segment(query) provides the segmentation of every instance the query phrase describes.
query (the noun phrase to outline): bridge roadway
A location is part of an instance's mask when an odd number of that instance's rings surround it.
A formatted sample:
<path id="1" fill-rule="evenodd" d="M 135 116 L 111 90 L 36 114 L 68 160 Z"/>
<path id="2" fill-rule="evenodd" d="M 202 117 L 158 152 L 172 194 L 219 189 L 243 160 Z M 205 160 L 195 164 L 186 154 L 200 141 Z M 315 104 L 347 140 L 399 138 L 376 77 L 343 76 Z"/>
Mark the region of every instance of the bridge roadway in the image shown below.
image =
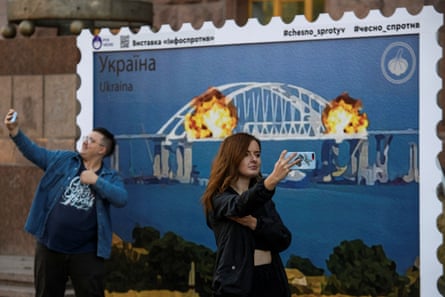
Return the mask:
<path id="1" fill-rule="evenodd" d="M 361 139 L 365 138 L 369 135 L 402 135 L 419 134 L 418 130 L 412 129 L 408 129 L 404 130 L 370 130 L 365 133 L 349 134 L 336 134 L 338 135 L 327 134 L 316 136 L 311 136 L 303 135 L 297 138 L 294 136 L 291 137 L 283 135 L 270 135 L 270 137 L 260 136 L 259 138 L 266 140 L 322 140 L 331 139 L 335 140 L 352 139 Z M 165 142 L 170 143 L 170 139 L 168 139 L 168 134 L 142 133 L 140 134 L 121 134 L 115 136 L 116 140 L 137 140 L 135 139 L 151 140 L 162 143 Z M 222 139 L 215 139 L 211 138 L 203 139 L 188 139 L 184 133 L 184 137 L 183 141 L 192 142 L 219 141 Z"/>

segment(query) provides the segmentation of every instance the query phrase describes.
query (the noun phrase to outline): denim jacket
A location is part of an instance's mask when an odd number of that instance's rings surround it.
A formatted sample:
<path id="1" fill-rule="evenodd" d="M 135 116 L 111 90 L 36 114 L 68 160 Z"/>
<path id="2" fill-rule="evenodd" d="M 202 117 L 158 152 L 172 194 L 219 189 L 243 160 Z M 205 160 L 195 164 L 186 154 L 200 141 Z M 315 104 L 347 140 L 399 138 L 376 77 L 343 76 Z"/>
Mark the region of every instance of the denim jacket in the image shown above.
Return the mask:
<path id="1" fill-rule="evenodd" d="M 39 146 L 32 142 L 21 130 L 15 137 L 11 137 L 24 156 L 45 172 L 36 190 L 28 216 L 25 225 L 25 230 L 39 239 L 43 236 L 49 214 L 56 204 L 68 184 L 78 172 L 83 160 L 78 152 L 58 150 L 49 150 Z M 126 206 L 128 195 L 121 178 L 117 172 L 104 166 L 95 185 L 92 186 L 96 193 L 96 204 L 98 233 L 97 248 L 97 256 L 108 259 L 111 253 L 112 235 L 112 231 L 110 211 L 110 206 L 121 207 Z"/>

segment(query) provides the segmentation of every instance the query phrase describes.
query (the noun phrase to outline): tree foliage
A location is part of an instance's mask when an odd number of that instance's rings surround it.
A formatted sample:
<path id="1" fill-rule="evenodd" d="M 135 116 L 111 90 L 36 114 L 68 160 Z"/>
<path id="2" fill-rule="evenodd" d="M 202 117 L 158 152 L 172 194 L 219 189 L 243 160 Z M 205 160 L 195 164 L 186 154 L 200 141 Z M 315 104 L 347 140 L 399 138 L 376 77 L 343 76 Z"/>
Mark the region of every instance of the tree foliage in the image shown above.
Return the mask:
<path id="1" fill-rule="evenodd" d="M 319 268 L 313 265 L 313 263 L 308 258 L 304 258 L 294 255 L 290 255 L 289 259 L 286 264 L 287 269 L 288 268 L 295 268 L 299 270 L 302 273 L 307 276 L 320 276 L 324 274 L 324 269 Z"/>
<path id="2" fill-rule="evenodd" d="M 395 262 L 387 258 L 381 245 L 369 247 L 364 244 L 362 240 L 353 240 L 351 241 L 344 241 L 338 246 L 334 248 L 334 252 L 329 257 L 327 261 L 327 267 L 333 273 L 328 279 L 327 286 L 323 289 L 325 294 L 336 294 L 338 293 L 356 296 L 386 296 L 398 288 L 403 288 L 408 282 L 407 278 L 401 277 L 397 274 Z"/>
<path id="3" fill-rule="evenodd" d="M 134 241 L 133 245 L 129 244 L 124 244 L 122 248 L 113 247 L 110 260 L 106 262 L 107 275 L 106 280 L 106 289 L 110 291 L 125 292 L 132 290 L 142 291 L 143 290 L 158 290 L 165 289 L 186 292 L 192 285 L 201 297 L 211 296 L 210 290 L 215 256 L 214 252 L 204 246 L 185 241 L 184 239 L 172 232 L 165 233 L 161 238 L 158 231 L 150 227 L 142 228 L 138 227 L 133 230 L 133 237 Z M 189 274 L 191 270 L 192 261 L 195 266 L 195 284 L 189 283 Z M 135 248 L 147 251 L 142 253 Z"/>

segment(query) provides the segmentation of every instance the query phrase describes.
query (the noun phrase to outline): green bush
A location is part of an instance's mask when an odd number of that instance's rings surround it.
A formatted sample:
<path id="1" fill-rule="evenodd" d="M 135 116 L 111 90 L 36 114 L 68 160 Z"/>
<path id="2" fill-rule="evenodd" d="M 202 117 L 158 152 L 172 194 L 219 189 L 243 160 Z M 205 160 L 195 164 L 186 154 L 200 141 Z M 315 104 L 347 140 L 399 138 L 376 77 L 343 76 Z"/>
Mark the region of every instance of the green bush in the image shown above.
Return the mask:
<path id="1" fill-rule="evenodd" d="M 395 290 L 401 292 L 408 283 L 408 279 L 397 274 L 395 262 L 387 258 L 381 245 L 369 247 L 364 244 L 361 240 L 353 240 L 351 241 L 343 241 L 339 246 L 334 248 L 334 252 L 329 257 L 327 261 L 327 266 L 332 274 L 328 279 L 327 283 L 324 289 L 324 294 L 336 294 L 338 293 L 356 296 L 366 295 L 375 296 L 386 296 Z"/>
<path id="2" fill-rule="evenodd" d="M 159 238 L 159 232 L 153 228 L 147 227 L 141 228 L 137 227 L 133 232 L 134 241 L 133 246 L 147 249 L 148 254 L 139 254 L 135 257 L 135 251 L 126 243 L 123 248 L 113 247 L 110 260 L 106 261 L 107 276 L 106 277 L 106 289 L 110 291 L 125 292 L 132 290 L 140 291 L 145 290 L 158 290 L 165 289 L 186 292 L 189 288 L 189 275 L 192 261 L 195 265 L 195 290 L 203 297 L 208 297 L 212 295 L 210 290 L 214 265 L 215 253 L 206 247 L 189 242 L 172 232 L 168 232 L 161 238 Z"/>
<path id="3" fill-rule="evenodd" d="M 132 232 L 132 236 L 134 241 L 133 244 L 134 247 L 138 247 L 145 248 L 149 250 L 151 245 L 155 240 L 159 240 L 160 238 L 160 232 L 157 230 L 151 227 L 135 227 Z"/>
<path id="4" fill-rule="evenodd" d="M 295 268 L 302 272 L 304 275 L 309 276 L 320 276 L 324 274 L 324 270 L 313 265 L 313 264 L 308 258 L 304 258 L 294 255 L 290 255 L 289 259 L 286 264 L 287 269 L 288 268 Z"/>

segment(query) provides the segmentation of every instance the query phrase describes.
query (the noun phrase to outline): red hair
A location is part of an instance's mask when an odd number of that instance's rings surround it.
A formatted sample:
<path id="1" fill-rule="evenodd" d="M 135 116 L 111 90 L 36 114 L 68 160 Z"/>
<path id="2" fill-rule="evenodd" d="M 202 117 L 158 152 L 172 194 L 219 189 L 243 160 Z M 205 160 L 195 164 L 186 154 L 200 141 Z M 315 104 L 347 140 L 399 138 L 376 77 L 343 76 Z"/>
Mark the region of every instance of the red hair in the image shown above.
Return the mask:
<path id="1" fill-rule="evenodd" d="M 201 202 L 206 213 L 213 210 L 212 200 L 215 195 L 223 192 L 234 182 L 239 178 L 239 165 L 245 156 L 249 146 L 252 141 L 256 141 L 261 149 L 261 144 L 259 139 L 252 135 L 247 133 L 237 133 L 224 139 L 220 146 L 216 156 L 213 161 L 208 183 L 205 191 L 201 198 Z"/>

